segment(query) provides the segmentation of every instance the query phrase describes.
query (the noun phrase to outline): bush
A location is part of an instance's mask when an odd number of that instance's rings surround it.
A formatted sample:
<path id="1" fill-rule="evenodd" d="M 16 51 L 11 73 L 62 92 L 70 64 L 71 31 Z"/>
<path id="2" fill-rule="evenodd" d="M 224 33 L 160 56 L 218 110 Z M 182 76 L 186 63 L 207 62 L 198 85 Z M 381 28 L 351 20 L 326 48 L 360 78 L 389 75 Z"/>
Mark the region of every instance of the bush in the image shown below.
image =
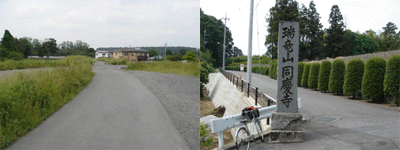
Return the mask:
<path id="1" fill-rule="evenodd" d="M 301 83 L 302 88 L 303 87 L 308 87 L 308 79 L 311 66 L 311 65 L 312 64 L 308 63 L 306 64 L 305 65 L 303 71 Z"/>
<path id="2" fill-rule="evenodd" d="M 395 104 L 400 105 L 399 101 L 400 95 L 399 88 L 400 90 L 400 55 L 394 55 L 388 59 L 385 76 L 384 83 L 384 89 L 385 95 L 389 101 L 391 99 L 393 100 Z"/>
<path id="3" fill-rule="evenodd" d="M 301 81 L 304 68 L 304 63 L 303 62 L 299 62 L 298 65 L 298 86 L 301 87 Z"/>
<path id="4" fill-rule="evenodd" d="M 14 51 L 13 50 L 10 54 L 9 52 L 8 58 L 13 60 L 18 61 L 24 59 L 24 55 L 22 53 Z"/>
<path id="5" fill-rule="evenodd" d="M 167 55 L 167 60 L 174 61 L 178 61 L 182 60 L 182 57 L 184 57 L 180 54 L 175 54 L 173 55 Z"/>
<path id="6" fill-rule="evenodd" d="M 362 95 L 364 99 L 372 99 L 372 101 L 377 102 L 379 103 L 384 102 L 384 83 L 383 85 L 384 80 L 386 63 L 384 59 L 383 58 L 375 57 L 371 57 L 373 58 L 369 58 L 365 66 L 362 83 L 362 90 L 361 88 Z"/>
<path id="7" fill-rule="evenodd" d="M 327 60 L 323 60 L 321 65 L 318 77 L 318 90 L 326 92 L 327 89 L 328 91 L 329 80 L 331 68 L 331 62 Z"/>
<path id="8" fill-rule="evenodd" d="M 125 59 L 110 59 L 109 62 L 109 64 L 114 65 L 126 65 L 127 64 L 127 60 Z"/>
<path id="9" fill-rule="evenodd" d="M 206 123 L 205 125 L 201 124 L 200 127 L 200 147 L 201 149 L 206 148 L 211 149 L 213 146 L 214 142 L 215 142 L 213 137 L 208 137 L 210 136 L 206 133 L 210 131 L 207 129 L 208 125 Z"/>
<path id="10" fill-rule="evenodd" d="M 353 99 L 360 92 L 361 88 L 362 78 L 364 71 L 364 64 L 363 60 L 359 59 L 353 59 L 348 62 L 345 73 L 345 79 L 343 87 L 343 94 L 349 96 L 353 96 Z"/>
<path id="11" fill-rule="evenodd" d="M 277 60 L 276 59 L 272 61 L 271 65 L 269 71 L 270 69 L 269 75 L 271 78 L 276 79 L 277 77 Z"/>
<path id="12" fill-rule="evenodd" d="M 318 87 L 318 77 L 320 68 L 320 64 L 316 62 L 311 64 L 309 76 L 308 81 L 308 87 L 316 90 Z"/>
<path id="13" fill-rule="evenodd" d="M 329 82 L 328 88 L 329 92 L 335 93 L 337 94 L 341 94 L 343 91 L 343 87 L 345 71 L 345 65 L 344 61 L 340 59 L 335 59 L 333 63 L 331 68 Z"/>

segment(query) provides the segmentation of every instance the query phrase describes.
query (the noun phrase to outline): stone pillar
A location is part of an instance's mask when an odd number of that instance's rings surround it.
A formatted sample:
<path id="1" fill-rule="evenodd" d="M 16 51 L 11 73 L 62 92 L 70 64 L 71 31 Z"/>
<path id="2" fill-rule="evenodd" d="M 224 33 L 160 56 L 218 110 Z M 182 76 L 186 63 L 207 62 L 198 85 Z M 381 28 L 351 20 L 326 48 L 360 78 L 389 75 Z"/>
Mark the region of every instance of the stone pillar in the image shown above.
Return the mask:
<path id="1" fill-rule="evenodd" d="M 273 143 L 301 142 L 303 129 L 302 124 L 302 114 L 298 112 L 297 91 L 297 81 L 298 65 L 299 43 L 299 23 L 291 21 L 282 21 L 279 23 L 278 44 L 278 80 L 277 107 L 277 112 L 272 113 L 271 122 L 270 142 Z"/>

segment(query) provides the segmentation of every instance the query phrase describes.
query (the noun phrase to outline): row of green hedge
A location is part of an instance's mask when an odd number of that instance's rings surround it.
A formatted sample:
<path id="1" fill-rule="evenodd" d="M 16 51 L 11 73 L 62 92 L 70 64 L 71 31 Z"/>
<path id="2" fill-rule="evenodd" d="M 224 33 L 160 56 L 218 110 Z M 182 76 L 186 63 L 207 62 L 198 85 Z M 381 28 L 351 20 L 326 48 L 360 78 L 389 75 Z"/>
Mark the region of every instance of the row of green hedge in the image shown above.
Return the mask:
<path id="1" fill-rule="evenodd" d="M 400 56 L 398 55 L 390 57 L 387 63 L 383 58 L 375 57 L 368 59 L 366 64 L 360 59 L 352 59 L 347 63 L 347 67 L 343 60 L 340 59 L 333 61 L 332 65 L 327 59 L 321 63 L 310 63 L 306 64 L 302 63 L 298 64 L 299 72 L 299 79 L 302 75 L 299 86 L 307 87 L 326 92 L 327 90 L 333 93 L 356 97 L 357 96 L 367 99 L 371 99 L 375 102 L 384 102 L 387 100 L 393 100 L 395 104 L 399 104 L 400 94 Z"/>
<path id="2" fill-rule="evenodd" d="M 14 141 L 36 127 L 49 116 L 60 108 L 71 99 L 77 95 L 92 79 L 94 76 L 92 69 L 93 59 L 85 56 L 69 56 L 61 61 L 63 61 L 68 64 L 67 67 L 57 68 L 47 71 L 39 71 L 35 73 L 28 74 L 18 73 L 5 77 L 0 80 L 0 148 L 1 149 L 9 145 Z"/>
<path id="3" fill-rule="evenodd" d="M 256 67 L 252 67 L 252 73 L 256 73 L 264 75 L 268 75 L 269 73 L 270 68 L 266 67 L 254 66 Z M 240 71 L 240 66 L 227 66 L 226 65 L 225 70 L 229 70 Z M 244 72 L 247 72 L 247 68 L 245 65 L 244 70 Z"/>

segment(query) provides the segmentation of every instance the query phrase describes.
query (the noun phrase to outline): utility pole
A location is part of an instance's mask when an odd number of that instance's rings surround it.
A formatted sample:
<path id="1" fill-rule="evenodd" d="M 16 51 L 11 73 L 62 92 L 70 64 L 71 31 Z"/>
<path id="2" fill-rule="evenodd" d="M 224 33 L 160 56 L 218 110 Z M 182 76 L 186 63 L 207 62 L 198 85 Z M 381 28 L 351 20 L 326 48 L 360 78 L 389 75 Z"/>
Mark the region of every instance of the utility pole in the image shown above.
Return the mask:
<path id="1" fill-rule="evenodd" d="M 204 39 L 204 47 L 206 45 L 207 41 L 206 42 L 206 37 L 207 33 L 206 35 L 206 29 L 204 29 L 204 37 L 203 35 Z"/>
<path id="2" fill-rule="evenodd" d="M 167 54 L 166 53 L 166 48 L 167 44 L 165 42 L 165 57 L 164 61 L 166 61 Z"/>
<path id="3" fill-rule="evenodd" d="M 251 83 L 251 79 L 252 63 L 252 32 L 253 28 L 252 30 L 253 24 L 253 14 L 254 0 L 251 0 L 250 9 L 249 27 L 249 33 L 248 50 L 247 67 L 247 75 L 248 83 L 252 84 Z"/>
<path id="4" fill-rule="evenodd" d="M 227 14 L 225 12 L 225 18 L 222 18 L 225 20 L 224 29 L 224 37 L 223 52 L 223 70 L 225 70 L 225 49 L 226 45 L 225 47 L 226 39 L 226 20 L 229 20 L 229 18 L 227 18 Z"/>

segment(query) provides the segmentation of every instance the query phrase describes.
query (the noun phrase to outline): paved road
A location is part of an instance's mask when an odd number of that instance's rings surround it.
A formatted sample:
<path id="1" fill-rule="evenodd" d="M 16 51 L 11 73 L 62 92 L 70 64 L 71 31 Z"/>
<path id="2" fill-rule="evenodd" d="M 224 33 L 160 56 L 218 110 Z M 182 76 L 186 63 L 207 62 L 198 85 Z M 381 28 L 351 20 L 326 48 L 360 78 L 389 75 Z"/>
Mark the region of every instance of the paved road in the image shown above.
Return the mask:
<path id="1" fill-rule="evenodd" d="M 91 83 L 73 99 L 36 128 L 7 148 L 10 149 L 188 149 L 190 148 L 174 125 L 170 117 L 158 98 L 140 80 L 128 73 L 118 69 L 118 67 L 105 65 L 100 62 L 94 64 L 93 70 L 96 74 Z"/>
<path id="2" fill-rule="evenodd" d="M 361 102 L 349 99 L 343 96 L 336 96 L 330 93 L 324 93 L 306 88 L 298 87 L 298 94 L 301 99 L 302 107 L 300 110 L 302 113 L 304 118 L 309 122 L 311 120 L 321 116 L 334 117 L 339 117 L 340 119 L 328 125 L 324 124 L 315 123 L 308 123 L 307 129 L 308 127 L 310 137 L 331 137 L 330 139 L 340 140 L 354 144 L 366 149 L 372 148 L 375 146 L 389 146 L 386 148 L 396 147 L 400 149 L 399 144 L 400 146 L 400 112 L 395 110 L 376 105 Z M 277 94 L 277 81 L 266 76 L 252 73 L 252 84 L 265 93 L 275 98 Z M 247 75 L 244 71 L 243 73 L 234 71 L 237 74 L 241 74 L 244 79 L 247 80 Z M 376 139 L 374 140 L 366 141 L 366 139 Z M 367 141 L 371 145 L 365 145 Z M 333 133 L 330 131 L 337 131 Z"/>
<path id="3" fill-rule="evenodd" d="M 170 74 L 156 73 L 152 72 L 134 71 L 126 71 L 134 76 L 144 83 L 161 102 L 168 113 L 169 116 L 172 120 L 175 126 L 189 145 L 191 149 L 199 149 L 200 145 L 200 129 L 199 125 L 200 115 L 200 105 L 199 101 L 200 97 L 199 89 L 200 79 L 193 77 Z"/>

